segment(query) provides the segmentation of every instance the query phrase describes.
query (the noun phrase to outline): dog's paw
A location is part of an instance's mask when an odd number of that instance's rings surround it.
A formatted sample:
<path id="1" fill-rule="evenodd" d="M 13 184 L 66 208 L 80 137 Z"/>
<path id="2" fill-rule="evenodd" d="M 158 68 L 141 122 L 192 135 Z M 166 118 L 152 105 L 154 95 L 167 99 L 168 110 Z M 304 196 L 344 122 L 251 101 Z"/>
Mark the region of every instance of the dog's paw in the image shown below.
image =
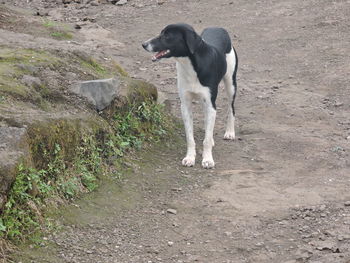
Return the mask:
<path id="1" fill-rule="evenodd" d="M 191 167 L 195 165 L 195 157 L 190 157 L 186 156 L 182 161 L 182 165 L 187 167 Z"/>
<path id="2" fill-rule="evenodd" d="M 226 132 L 224 135 L 224 139 L 227 140 L 235 140 L 235 133 L 233 132 Z"/>
<path id="3" fill-rule="evenodd" d="M 202 167 L 206 169 L 210 169 L 214 168 L 215 164 L 213 159 L 203 159 L 202 163 Z"/>

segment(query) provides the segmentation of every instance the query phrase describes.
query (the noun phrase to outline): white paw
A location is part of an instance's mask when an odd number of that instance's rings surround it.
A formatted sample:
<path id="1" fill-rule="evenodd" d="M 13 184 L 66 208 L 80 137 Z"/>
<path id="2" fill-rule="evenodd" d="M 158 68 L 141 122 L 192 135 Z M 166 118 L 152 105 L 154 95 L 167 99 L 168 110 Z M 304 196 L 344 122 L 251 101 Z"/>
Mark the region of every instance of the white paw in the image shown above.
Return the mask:
<path id="1" fill-rule="evenodd" d="M 182 165 L 187 167 L 191 167 L 195 165 L 195 157 L 191 157 L 187 156 L 182 160 Z"/>
<path id="2" fill-rule="evenodd" d="M 214 160 L 212 159 L 203 159 L 202 163 L 202 167 L 206 169 L 210 169 L 214 167 L 215 165 Z"/>
<path id="3" fill-rule="evenodd" d="M 224 135 L 224 139 L 227 140 L 235 140 L 235 133 L 233 132 L 226 132 Z"/>

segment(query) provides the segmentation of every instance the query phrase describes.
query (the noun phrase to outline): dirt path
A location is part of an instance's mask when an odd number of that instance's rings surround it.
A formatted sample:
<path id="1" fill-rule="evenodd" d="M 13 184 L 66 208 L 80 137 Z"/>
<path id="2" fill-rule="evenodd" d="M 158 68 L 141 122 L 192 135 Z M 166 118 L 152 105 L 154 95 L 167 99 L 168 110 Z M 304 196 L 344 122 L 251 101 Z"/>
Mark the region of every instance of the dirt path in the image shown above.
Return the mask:
<path id="1" fill-rule="evenodd" d="M 124 6 L 103 5 L 81 9 L 52 4 L 53 16 L 67 18 L 71 21 L 85 17 L 96 18 L 97 33 L 111 31 L 103 38 L 95 37 L 88 48 L 104 49 L 105 56 L 117 59 L 131 73 L 155 83 L 172 101 L 174 112 L 178 114 L 179 101 L 176 94 L 174 61 L 151 63 L 149 55 L 141 49 L 140 43 L 158 33 L 166 24 L 182 21 L 191 24 L 199 31 L 205 27 L 216 25 L 225 27 L 231 33 L 240 58 L 237 105 L 237 122 L 238 140 L 231 143 L 223 141 L 225 108 L 222 89 L 219 100 L 218 120 L 216 126 L 214 157 L 217 165 L 214 170 L 205 171 L 198 167 L 185 169 L 179 165 L 185 151 L 184 142 L 143 154 L 129 179 L 120 186 L 106 183 L 98 192 L 65 211 L 62 220 L 67 226 L 66 230 L 48 237 L 56 246 L 44 244 L 42 249 L 22 251 L 31 254 L 29 262 L 250 262 L 339 262 L 350 263 L 350 208 L 345 201 L 350 200 L 350 79 L 348 75 L 350 70 L 350 1 L 308 1 L 294 0 L 272 1 L 236 0 L 200 1 L 170 0 L 159 6 L 156 1 L 132 0 Z M 196 120 L 198 147 L 203 136 L 202 124 L 199 113 Z M 81 35 L 95 34 L 83 27 Z M 40 6 L 40 0 L 32 3 Z"/>

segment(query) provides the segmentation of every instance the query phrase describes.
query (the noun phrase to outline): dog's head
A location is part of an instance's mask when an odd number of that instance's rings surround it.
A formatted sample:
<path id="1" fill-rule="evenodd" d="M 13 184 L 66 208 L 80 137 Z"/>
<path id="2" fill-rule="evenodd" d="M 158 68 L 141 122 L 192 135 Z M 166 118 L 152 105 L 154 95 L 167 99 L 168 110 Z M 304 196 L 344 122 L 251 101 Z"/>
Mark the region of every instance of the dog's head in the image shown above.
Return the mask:
<path id="1" fill-rule="evenodd" d="M 145 42 L 142 45 L 144 49 L 150 52 L 155 52 L 156 54 L 152 57 L 152 61 L 156 61 L 163 58 L 178 57 L 187 57 L 193 54 L 202 41 L 202 39 L 194 30 L 190 25 L 184 24 L 172 24 L 167 26 L 161 31 L 160 35 Z"/>

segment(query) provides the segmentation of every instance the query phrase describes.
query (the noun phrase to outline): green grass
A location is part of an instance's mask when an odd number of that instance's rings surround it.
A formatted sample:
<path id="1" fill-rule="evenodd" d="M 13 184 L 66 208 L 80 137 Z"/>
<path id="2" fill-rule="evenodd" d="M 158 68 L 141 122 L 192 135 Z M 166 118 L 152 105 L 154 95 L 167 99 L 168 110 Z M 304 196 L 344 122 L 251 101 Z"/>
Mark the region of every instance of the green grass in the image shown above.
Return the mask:
<path id="1" fill-rule="evenodd" d="M 59 25 L 53 21 L 47 20 L 43 22 L 43 26 L 46 27 L 50 27 L 48 28 L 52 27 L 56 27 Z"/>
<path id="2" fill-rule="evenodd" d="M 110 77 L 114 74 L 112 74 L 106 69 L 91 57 L 86 57 L 88 58 L 80 58 L 80 60 L 81 66 L 91 72 L 97 73 L 99 76 L 100 77 L 104 78 L 106 77 Z"/>
<path id="3" fill-rule="evenodd" d="M 0 47 L 0 96 L 9 95 L 13 97 L 18 98 L 25 100 L 31 99 L 34 100 L 37 92 L 28 87 L 24 86 L 20 81 L 23 75 L 27 74 L 29 73 L 25 69 L 18 67 L 19 64 L 31 66 L 34 65 L 38 66 L 42 65 L 46 65 L 56 63 L 58 59 L 44 51 L 28 49 L 12 49 L 5 47 Z"/>

